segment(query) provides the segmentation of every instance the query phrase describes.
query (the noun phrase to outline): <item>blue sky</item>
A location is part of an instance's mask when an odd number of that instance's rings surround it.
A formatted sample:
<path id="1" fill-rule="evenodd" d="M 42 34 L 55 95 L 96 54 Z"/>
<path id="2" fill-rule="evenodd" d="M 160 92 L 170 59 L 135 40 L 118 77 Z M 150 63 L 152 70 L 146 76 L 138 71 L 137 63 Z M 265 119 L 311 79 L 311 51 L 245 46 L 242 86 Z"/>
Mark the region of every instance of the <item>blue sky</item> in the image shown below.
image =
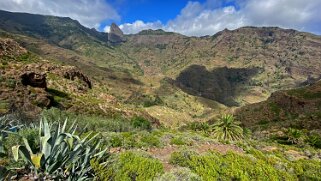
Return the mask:
<path id="1" fill-rule="evenodd" d="M 115 21 L 126 34 L 136 33 L 145 29 L 162 29 L 179 33 L 190 36 L 197 36 L 212 35 L 226 28 L 230 29 L 234 29 L 245 26 L 277 26 L 283 28 L 290 28 L 313 33 L 321 34 L 321 0 L 190 0 L 192 1 L 184 0 L 0 0 L 0 9 L 17 12 L 25 12 L 37 14 L 51 15 L 69 17 L 77 20 L 85 26 L 108 32 L 110 23 Z"/>
<path id="2" fill-rule="evenodd" d="M 119 24 L 133 22 L 137 20 L 141 20 L 145 22 L 150 22 L 161 21 L 162 23 L 166 23 L 170 20 L 175 18 L 186 5 L 188 4 L 189 0 L 133 0 L 135 1 L 126 0 L 114 1 L 108 0 L 105 2 L 109 3 L 115 7 L 119 13 L 121 17 L 121 19 L 115 22 Z M 237 4 L 234 0 L 227 1 L 217 1 L 216 7 L 219 8 L 230 6 L 238 7 Z M 202 3 L 206 3 L 206 0 L 199 0 L 198 2 Z M 103 23 L 106 24 L 111 22 L 114 20 L 109 20 Z"/>
<path id="3" fill-rule="evenodd" d="M 133 22 L 139 19 L 140 19 L 146 22 L 150 22 L 159 20 L 165 23 L 169 20 L 176 17 L 177 14 L 179 14 L 180 10 L 184 8 L 188 1 L 186 0 L 137 0 L 135 1 L 125 0 L 121 3 L 114 2 L 110 1 L 106 1 L 114 5 L 114 7 L 117 7 L 118 11 L 121 16 L 122 17 L 120 22 L 118 23 L 122 23 Z"/>

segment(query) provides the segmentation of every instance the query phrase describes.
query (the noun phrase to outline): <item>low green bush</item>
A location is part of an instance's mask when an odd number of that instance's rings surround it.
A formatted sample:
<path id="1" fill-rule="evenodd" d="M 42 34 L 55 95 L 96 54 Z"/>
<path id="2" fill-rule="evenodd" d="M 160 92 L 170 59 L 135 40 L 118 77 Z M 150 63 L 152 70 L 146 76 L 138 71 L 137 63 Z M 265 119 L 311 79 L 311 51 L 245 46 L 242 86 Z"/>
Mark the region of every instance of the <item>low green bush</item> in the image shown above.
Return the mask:
<path id="1" fill-rule="evenodd" d="M 137 132 L 128 132 L 114 133 L 108 132 L 110 133 L 105 133 L 103 137 L 105 143 L 112 147 L 117 147 L 132 148 L 151 147 L 159 147 L 162 145 L 161 144 L 158 133 L 143 131 L 139 131 Z"/>
<path id="2" fill-rule="evenodd" d="M 251 157 L 252 156 L 240 155 L 229 151 L 226 155 L 222 155 L 218 153 L 210 153 L 203 155 L 198 155 L 194 153 L 190 152 L 174 152 L 171 156 L 170 162 L 177 165 L 190 168 L 191 170 L 202 178 L 202 180 L 296 180 L 296 176 L 276 168 L 272 165 L 268 164 L 266 161 Z"/>
<path id="3" fill-rule="evenodd" d="M 34 128 L 25 128 L 21 130 L 16 134 L 9 134 L 7 138 L 4 141 L 4 147 L 7 151 L 8 155 L 7 155 L 8 157 L 12 157 L 12 155 L 11 148 L 16 145 L 19 145 L 23 144 L 23 139 L 21 138 L 26 138 L 32 150 L 38 151 L 40 147 L 40 142 L 38 138 L 38 134 L 39 130 Z"/>
<path id="4" fill-rule="evenodd" d="M 189 123 L 186 125 L 180 128 L 183 130 L 189 130 L 198 131 L 202 131 L 206 132 L 209 131 L 210 127 L 210 125 L 208 123 L 204 122 L 193 122 Z"/>
<path id="5" fill-rule="evenodd" d="M 321 137 L 320 135 L 315 133 L 311 133 L 310 136 L 309 134 L 306 140 L 307 143 L 312 146 L 316 148 L 319 148 L 320 150 L 321 146 Z"/>
<path id="6" fill-rule="evenodd" d="M 142 130 L 150 130 L 152 127 L 151 123 L 149 121 L 142 117 L 134 117 L 131 119 L 131 123 L 134 128 L 138 128 Z"/>
<path id="7" fill-rule="evenodd" d="M 125 132 L 141 130 L 151 130 L 152 126 L 150 122 L 147 120 L 141 117 L 135 117 L 130 120 L 127 119 L 120 116 L 116 116 L 112 118 L 108 118 L 96 116 L 83 116 L 77 115 L 73 113 L 62 111 L 56 108 L 50 108 L 52 109 L 44 110 L 42 114 L 45 117 L 47 117 L 49 122 L 55 121 L 58 117 L 61 120 L 68 118 L 68 119 L 77 120 L 76 122 L 80 130 L 83 131 L 84 127 L 86 129 L 85 131 L 108 132 Z"/>
<path id="8" fill-rule="evenodd" d="M 175 137 L 171 139 L 170 144 L 175 145 L 186 145 L 187 144 L 184 140 L 183 138 L 179 137 Z"/>
<path id="9" fill-rule="evenodd" d="M 163 174 L 164 170 L 163 169 L 163 165 L 157 160 L 146 156 L 139 153 L 129 152 L 124 152 L 120 154 L 109 159 L 106 163 L 106 165 L 99 164 L 94 161 L 90 162 L 92 167 L 98 180 L 113 180 L 130 181 L 134 180 L 137 181 L 145 181 L 154 179 L 157 176 Z"/>
<path id="10" fill-rule="evenodd" d="M 190 169 L 181 167 L 176 169 L 175 169 L 169 172 L 165 173 L 161 176 L 158 178 L 154 180 L 156 181 L 201 181 L 201 177 L 191 171 Z"/>
<path id="11" fill-rule="evenodd" d="M 140 140 L 141 144 L 142 142 L 142 146 L 147 147 L 159 147 L 161 144 L 160 140 L 158 139 L 160 138 L 155 135 L 151 133 L 146 132 L 142 132 L 142 133 Z"/>

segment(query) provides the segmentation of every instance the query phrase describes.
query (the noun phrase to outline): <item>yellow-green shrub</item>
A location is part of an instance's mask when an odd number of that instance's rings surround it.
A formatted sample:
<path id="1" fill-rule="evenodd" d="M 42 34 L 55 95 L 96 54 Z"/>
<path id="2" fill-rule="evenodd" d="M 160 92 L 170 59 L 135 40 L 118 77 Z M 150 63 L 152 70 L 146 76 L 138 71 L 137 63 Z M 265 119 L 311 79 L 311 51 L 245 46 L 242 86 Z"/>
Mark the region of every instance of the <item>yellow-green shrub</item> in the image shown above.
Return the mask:
<path id="1" fill-rule="evenodd" d="M 163 165 L 157 160 L 143 155 L 138 153 L 130 152 L 124 152 L 108 160 L 106 165 L 103 166 L 95 161 L 91 161 L 91 165 L 94 170 L 95 174 L 99 180 L 113 180 L 132 181 L 130 180 L 142 181 L 151 180 L 157 176 L 157 175 L 161 175 L 164 171 L 163 170 Z"/>
<path id="2" fill-rule="evenodd" d="M 174 152 L 171 157 L 171 163 L 190 168 L 193 172 L 197 174 L 204 180 L 295 180 L 296 176 L 288 173 L 284 171 L 276 169 L 273 165 L 268 164 L 263 160 L 244 155 L 240 155 L 236 153 L 229 152 L 225 155 L 220 155 L 222 154 L 212 152 L 204 155 L 198 155 L 194 153 L 178 152 Z"/>

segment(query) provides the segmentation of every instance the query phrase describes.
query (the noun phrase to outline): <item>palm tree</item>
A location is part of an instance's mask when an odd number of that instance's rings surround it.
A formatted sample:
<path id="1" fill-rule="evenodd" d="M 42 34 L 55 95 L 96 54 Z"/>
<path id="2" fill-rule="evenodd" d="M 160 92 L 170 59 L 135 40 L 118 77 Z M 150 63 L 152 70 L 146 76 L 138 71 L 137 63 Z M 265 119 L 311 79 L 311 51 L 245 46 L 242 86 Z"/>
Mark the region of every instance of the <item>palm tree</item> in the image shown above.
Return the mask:
<path id="1" fill-rule="evenodd" d="M 221 140 L 225 140 L 232 141 L 239 140 L 243 138 L 243 131 L 242 127 L 238 126 L 240 125 L 240 122 L 236 121 L 235 120 L 233 115 L 228 115 L 223 115 L 217 122 L 212 125 L 212 133 L 214 137 Z"/>

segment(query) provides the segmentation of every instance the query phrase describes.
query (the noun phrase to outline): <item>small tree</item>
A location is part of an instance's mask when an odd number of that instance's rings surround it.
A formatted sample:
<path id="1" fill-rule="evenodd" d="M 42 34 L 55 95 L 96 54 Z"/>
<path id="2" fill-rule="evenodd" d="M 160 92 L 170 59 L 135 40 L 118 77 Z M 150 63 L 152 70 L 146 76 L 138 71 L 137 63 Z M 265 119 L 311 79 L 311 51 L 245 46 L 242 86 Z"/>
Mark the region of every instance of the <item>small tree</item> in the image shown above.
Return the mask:
<path id="1" fill-rule="evenodd" d="M 236 121 L 235 120 L 233 115 L 223 115 L 217 122 L 212 125 L 212 133 L 215 138 L 222 140 L 233 141 L 243 139 L 243 131 L 242 127 L 238 126 L 240 125 L 240 122 Z"/>

